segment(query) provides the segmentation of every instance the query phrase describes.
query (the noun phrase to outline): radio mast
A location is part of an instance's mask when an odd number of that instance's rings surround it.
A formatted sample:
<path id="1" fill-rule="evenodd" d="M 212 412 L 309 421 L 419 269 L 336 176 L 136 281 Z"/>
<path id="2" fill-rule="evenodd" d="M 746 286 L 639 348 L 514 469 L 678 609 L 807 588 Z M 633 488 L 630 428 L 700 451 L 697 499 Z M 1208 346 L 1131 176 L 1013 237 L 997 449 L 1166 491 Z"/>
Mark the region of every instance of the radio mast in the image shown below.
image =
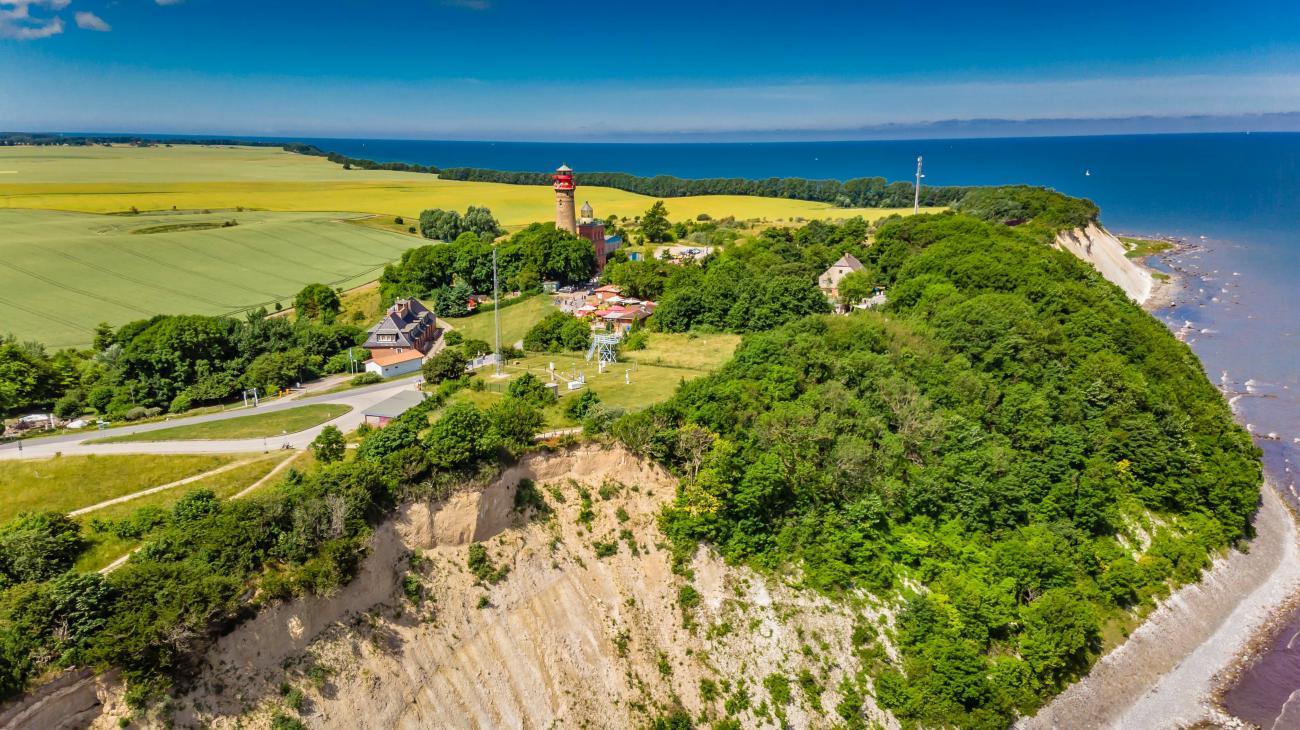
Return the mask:
<path id="1" fill-rule="evenodd" d="M 922 157 L 918 156 L 917 161 L 916 180 L 914 190 L 914 214 L 919 213 L 919 192 L 921 184 L 921 180 L 924 176 L 922 170 Z"/>

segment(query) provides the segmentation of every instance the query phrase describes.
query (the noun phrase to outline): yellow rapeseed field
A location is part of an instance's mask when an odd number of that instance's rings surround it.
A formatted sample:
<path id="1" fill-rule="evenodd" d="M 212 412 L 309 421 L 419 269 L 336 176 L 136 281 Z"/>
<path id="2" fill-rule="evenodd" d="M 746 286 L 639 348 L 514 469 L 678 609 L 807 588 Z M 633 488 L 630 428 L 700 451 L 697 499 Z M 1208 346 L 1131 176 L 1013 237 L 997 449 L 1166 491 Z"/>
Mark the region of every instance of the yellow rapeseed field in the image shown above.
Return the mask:
<path id="1" fill-rule="evenodd" d="M 245 208 L 275 211 L 353 211 L 415 218 L 424 208 L 464 209 L 471 205 L 486 205 L 505 226 L 518 226 L 553 219 L 553 196 L 546 187 L 443 180 L 428 174 L 377 171 L 346 170 L 322 158 L 305 156 L 270 148 L 210 147 L 186 146 L 143 148 L 118 146 L 106 147 L 0 148 L 0 207 L 49 209 L 99 213 L 180 209 L 184 210 Z M 835 219 L 862 215 L 870 220 L 901 211 L 892 209 L 844 209 L 817 202 L 746 196 L 699 196 L 665 200 L 672 219 L 686 219 L 705 213 L 715 217 L 734 216 L 740 219 Z M 599 215 L 635 216 L 643 213 L 655 200 L 650 197 L 608 188 L 581 187 L 578 198 L 591 203 Z"/>

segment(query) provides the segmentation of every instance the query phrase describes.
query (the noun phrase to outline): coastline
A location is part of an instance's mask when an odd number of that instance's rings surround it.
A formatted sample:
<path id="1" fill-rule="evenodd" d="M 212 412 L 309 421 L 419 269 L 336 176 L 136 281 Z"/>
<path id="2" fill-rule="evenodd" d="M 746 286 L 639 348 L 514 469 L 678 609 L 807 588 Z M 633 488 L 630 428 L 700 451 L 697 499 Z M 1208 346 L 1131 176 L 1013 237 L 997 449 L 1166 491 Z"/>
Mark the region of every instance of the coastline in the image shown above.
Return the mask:
<path id="1" fill-rule="evenodd" d="M 1165 599 L 1127 640 L 1097 661 L 1090 673 L 1066 689 L 1032 717 L 1016 723 L 1021 730 L 1045 728 L 1161 728 L 1184 727 L 1207 721 L 1229 726 L 1240 723 L 1220 708 L 1218 689 L 1233 667 L 1239 666 L 1244 652 L 1273 627 L 1281 606 L 1287 604 L 1300 588 L 1300 542 L 1295 519 L 1270 481 L 1261 489 L 1261 504 L 1254 523 L 1258 532 L 1246 551 L 1233 549 L 1218 557 L 1197 583 L 1186 585 Z"/>
<path id="2" fill-rule="evenodd" d="M 1099 659 L 1092 670 L 1032 716 L 1017 723 L 1016 728 L 1105 727 L 1179 728 L 1202 725 L 1230 728 L 1254 727 L 1258 719 L 1238 717 L 1228 710 L 1228 699 L 1242 678 L 1268 659 L 1287 629 L 1295 629 L 1300 602 L 1300 530 L 1296 507 L 1266 463 L 1254 538 L 1243 550 L 1232 549 L 1218 557 L 1198 582 L 1179 589 L 1159 605 L 1124 643 Z M 1153 281 L 1145 297 L 1129 296 L 1152 315 L 1178 307 L 1195 272 L 1184 271 L 1176 261 L 1201 249 L 1195 243 L 1176 237 L 1140 235 L 1133 238 L 1169 244 L 1168 248 L 1128 261 Z M 1102 235 L 1080 230 L 1071 232 L 1073 241 L 1058 241 L 1058 246 L 1093 264 L 1102 275 L 1128 292 L 1134 287 L 1132 273 L 1114 269 L 1115 254 L 1129 251 L 1125 243 L 1101 228 Z M 1188 342 L 1190 322 L 1180 329 L 1170 322 L 1170 329 L 1180 341 Z M 1284 705 L 1278 718 L 1292 719 L 1296 712 Z M 1234 406 L 1237 421 L 1246 425 Z M 1224 398 L 1232 396 L 1224 384 Z M 1102 263 L 1109 258 L 1110 270 Z"/>

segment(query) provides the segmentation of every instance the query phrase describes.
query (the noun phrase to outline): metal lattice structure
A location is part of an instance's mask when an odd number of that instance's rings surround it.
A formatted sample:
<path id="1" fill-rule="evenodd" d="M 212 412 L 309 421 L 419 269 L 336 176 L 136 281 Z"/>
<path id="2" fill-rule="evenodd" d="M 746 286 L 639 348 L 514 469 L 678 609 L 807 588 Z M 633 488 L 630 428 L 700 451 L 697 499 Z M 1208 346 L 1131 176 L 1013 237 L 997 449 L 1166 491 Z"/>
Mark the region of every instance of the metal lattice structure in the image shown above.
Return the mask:
<path id="1" fill-rule="evenodd" d="M 617 355 L 616 348 L 621 339 L 621 334 L 594 334 L 588 353 L 585 360 L 590 361 L 598 355 L 598 359 L 602 362 L 607 363 L 617 362 Z"/>

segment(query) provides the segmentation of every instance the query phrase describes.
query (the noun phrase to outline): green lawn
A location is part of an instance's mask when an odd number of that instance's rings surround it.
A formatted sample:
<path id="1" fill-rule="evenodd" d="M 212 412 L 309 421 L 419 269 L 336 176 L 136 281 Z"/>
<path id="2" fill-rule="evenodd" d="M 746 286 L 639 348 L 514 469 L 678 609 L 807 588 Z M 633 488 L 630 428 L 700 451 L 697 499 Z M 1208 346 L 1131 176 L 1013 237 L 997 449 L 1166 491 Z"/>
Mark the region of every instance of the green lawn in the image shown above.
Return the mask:
<path id="1" fill-rule="evenodd" d="M 284 433 L 295 433 L 334 419 L 352 411 L 350 406 L 335 404 L 318 404 L 216 421 L 212 421 L 96 440 L 90 443 L 113 443 L 159 441 L 243 439 L 278 436 Z"/>
<path id="2" fill-rule="evenodd" d="M 231 497 L 265 476 L 287 456 L 280 453 L 273 453 L 250 463 L 173 489 L 166 490 L 84 514 L 76 518 L 83 525 L 83 534 L 90 543 L 73 568 L 80 571 L 98 570 L 135 548 L 140 541 L 120 538 L 110 533 L 95 532 L 91 527 L 92 520 L 117 520 L 128 516 L 141 507 L 150 506 L 168 509 L 185 494 L 200 489 L 209 489 L 222 499 Z"/>
<path id="3" fill-rule="evenodd" d="M 567 381 L 583 374 L 586 381 L 584 388 L 595 392 L 606 405 L 632 410 L 637 410 L 670 398 L 680 383 L 713 371 L 730 358 L 740 340 L 736 335 L 699 335 L 651 333 L 648 349 L 624 354 L 623 361 L 610 366 L 601 374 L 596 361 L 586 362 L 585 354 L 567 353 L 560 354 L 530 353 L 524 359 L 510 362 L 506 367 L 507 378 L 498 379 L 485 372 L 478 376 L 492 389 L 485 391 L 462 390 L 456 394 L 455 399 L 470 401 L 485 409 L 502 397 L 500 390 L 512 379 L 528 371 L 547 383 L 551 381 L 549 365 L 554 364 L 556 379 L 561 385 L 559 402 L 546 410 L 546 427 L 554 428 L 576 425 L 563 413 L 567 399 L 581 393 L 582 389 L 567 391 Z"/>
<path id="4" fill-rule="evenodd" d="M 247 455 L 116 455 L 64 456 L 41 460 L 0 460 L 0 522 L 7 521 L 22 511 L 42 510 L 69 511 L 134 492 L 158 486 L 209 471 L 247 457 Z"/>
<path id="5" fill-rule="evenodd" d="M 369 281 L 406 249 L 423 243 L 419 238 L 338 222 L 353 214 L 237 212 L 100 215 L 0 209 L 0 323 L 20 339 L 37 339 L 50 348 L 88 345 L 95 325 L 103 320 L 115 325 L 164 313 L 228 314 L 259 306 L 290 305 L 295 294 L 307 283 L 318 282 L 349 289 Z M 222 227 L 233 219 L 239 225 Z"/>
<path id="6" fill-rule="evenodd" d="M 556 311 L 548 295 L 540 294 L 531 297 L 523 302 L 505 307 L 500 310 L 501 340 L 503 347 L 511 345 L 520 340 L 531 327 L 551 312 Z M 484 340 L 490 344 L 494 343 L 494 312 L 489 311 L 458 318 L 442 318 L 467 338 Z"/>

